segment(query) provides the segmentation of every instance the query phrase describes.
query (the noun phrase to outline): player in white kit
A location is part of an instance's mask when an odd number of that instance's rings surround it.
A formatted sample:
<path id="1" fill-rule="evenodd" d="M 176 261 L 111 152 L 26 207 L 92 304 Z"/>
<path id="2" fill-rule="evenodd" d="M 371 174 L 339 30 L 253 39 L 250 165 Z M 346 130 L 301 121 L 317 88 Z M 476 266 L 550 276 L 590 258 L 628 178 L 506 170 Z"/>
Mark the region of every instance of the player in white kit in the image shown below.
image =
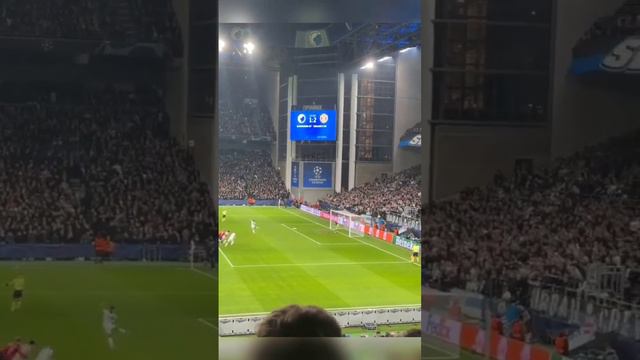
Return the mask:
<path id="1" fill-rule="evenodd" d="M 54 352 L 53 351 L 50 347 L 46 347 L 42 348 L 35 359 L 36 360 L 51 360 L 55 359 L 53 357 Z"/>
<path id="2" fill-rule="evenodd" d="M 256 233 L 257 225 L 255 221 L 256 220 L 251 220 L 251 229 L 253 234 L 255 234 Z"/>
<path id="3" fill-rule="evenodd" d="M 110 306 L 110 307 L 103 309 L 103 328 L 107 337 L 109 346 L 112 350 L 116 347 L 113 338 L 113 331 L 117 329 L 122 333 L 127 332 L 121 328 L 117 328 L 116 322 L 117 320 L 117 316 L 115 312 L 115 306 Z"/>
<path id="4" fill-rule="evenodd" d="M 233 245 L 235 241 L 236 235 L 236 234 L 232 232 L 228 234 L 225 240 L 224 245 L 225 247 L 229 245 Z"/>

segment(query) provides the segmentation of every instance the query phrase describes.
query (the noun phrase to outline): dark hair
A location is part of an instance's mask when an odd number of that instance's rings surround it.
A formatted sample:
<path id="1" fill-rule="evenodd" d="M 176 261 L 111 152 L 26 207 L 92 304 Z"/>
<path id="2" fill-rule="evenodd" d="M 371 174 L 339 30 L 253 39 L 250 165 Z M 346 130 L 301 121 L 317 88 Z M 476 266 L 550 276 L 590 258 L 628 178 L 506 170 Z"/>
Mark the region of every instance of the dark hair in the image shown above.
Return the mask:
<path id="1" fill-rule="evenodd" d="M 323 309 L 314 306 L 302 307 L 298 305 L 291 305 L 274 311 L 262 321 L 257 330 L 257 337 L 339 337 L 343 334 L 337 321 L 333 316 Z"/>
<path id="2" fill-rule="evenodd" d="M 324 338 L 280 338 L 276 339 L 262 339 L 257 342 L 252 352 L 251 360 L 298 360 L 302 359 L 309 360 L 346 360 L 345 354 L 337 340 Z"/>

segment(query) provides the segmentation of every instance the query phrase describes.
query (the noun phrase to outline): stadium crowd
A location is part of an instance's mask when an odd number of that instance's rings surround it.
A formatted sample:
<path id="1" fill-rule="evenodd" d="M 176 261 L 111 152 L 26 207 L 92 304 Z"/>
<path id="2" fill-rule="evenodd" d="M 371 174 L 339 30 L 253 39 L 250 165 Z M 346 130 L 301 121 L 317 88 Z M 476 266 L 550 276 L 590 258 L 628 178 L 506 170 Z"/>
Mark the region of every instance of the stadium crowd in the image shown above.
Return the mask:
<path id="1" fill-rule="evenodd" d="M 278 171 L 272 164 L 271 158 L 268 152 L 260 150 L 238 150 L 234 151 L 230 150 L 220 154 L 219 191 L 219 198 L 227 200 L 243 200 L 251 198 L 258 200 L 277 200 L 289 198 L 289 193 Z"/>
<path id="2" fill-rule="evenodd" d="M 170 243 L 206 240 L 213 234 L 213 207 L 206 184 L 199 182 L 191 153 L 171 139 L 168 133 L 169 120 L 160 106 L 162 100 L 154 93 L 125 93 L 107 89 L 77 99 L 77 104 L 52 102 L 0 103 L 0 241 L 8 243 L 71 243 L 92 241 L 96 231 L 108 232 L 115 242 L 139 242 Z"/>
<path id="3" fill-rule="evenodd" d="M 275 138 L 275 133 L 271 117 L 261 103 L 256 100 L 250 99 L 246 99 L 240 104 L 235 104 L 230 101 L 219 100 L 219 122 L 220 136 L 223 138 L 231 138 L 237 140 L 264 140 L 271 141 Z"/>
<path id="4" fill-rule="evenodd" d="M 636 269 L 640 267 L 640 167 L 640 132 L 615 138 L 556 161 L 552 166 L 539 173 L 520 171 L 510 178 L 497 173 L 492 184 L 483 189 L 477 188 L 464 190 L 457 199 L 430 204 L 423 211 L 423 248 L 427 249 L 423 258 L 423 267 L 427 269 L 426 281 L 435 287 L 449 288 L 460 287 L 494 296 L 505 294 L 526 304 L 527 287 L 531 281 L 583 290 L 589 286 L 589 275 L 606 266 Z M 623 297 L 629 302 L 640 303 L 640 282 L 627 279 Z"/>
<path id="5" fill-rule="evenodd" d="M 41 37 L 92 40 L 106 40 L 140 42 L 151 42 L 168 41 L 170 46 L 180 39 L 179 34 L 180 30 L 170 1 L 166 0 L 159 1 L 151 0 L 127 0 L 108 2 L 93 0 L 57 0 L 53 1 L 21 0 L 0 0 L 0 34 L 11 36 Z"/>
<path id="6" fill-rule="evenodd" d="M 321 202 L 321 205 L 330 207 L 336 209 L 344 209 L 355 213 L 377 215 L 383 216 L 389 213 L 401 213 L 408 208 L 421 208 L 420 166 L 410 168 L 398 173 L 390 175 L 384 174 L 377 178 L 373 181 L 353 188 L 352 190 L 330 195 Z"/>

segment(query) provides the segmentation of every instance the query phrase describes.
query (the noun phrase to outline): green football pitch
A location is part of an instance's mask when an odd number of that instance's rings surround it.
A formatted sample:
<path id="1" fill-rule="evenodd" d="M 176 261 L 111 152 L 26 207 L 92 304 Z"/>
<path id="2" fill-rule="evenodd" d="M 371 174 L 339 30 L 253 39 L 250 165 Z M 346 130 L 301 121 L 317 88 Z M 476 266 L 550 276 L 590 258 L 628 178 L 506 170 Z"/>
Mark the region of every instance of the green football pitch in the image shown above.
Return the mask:
<path id="1" fill-rule="evenodd" d="M 333 231 L 328 228 L 328 221 L 305 213 L 299 210 L 270 207 L 221 207 L 220 212 L 227 211 L 227 219 L 220 222 L 220 229 L 235 232 L 237 236 L 234 244 L 220 249 L 219 289 L 220 293 L 219 312 L 221 316 L 257 315 L 270 312 L 278 308 L 292 304 L 321 306 L 326 309 L 344 309 L 390 307 L 420 304 L 420 266 L 410 262 L 410 251 L 371 237 L 350 238 L 345 230 Z M 252 219 L 256 221 L 258 228 L 254 235 L 249 224 Z"/>
<path id="2" fill-rule="evenodd" d="M 217 306 L 216 277 L 214 273 L 203 269 L 191 269 L 185 265 L 160 263 L 109 263 L 101 264 L 73 262 L 21 262 L 17 263 L 0 263 L 0 339 L 3 345 L 19 336 L 25 340 L 33 339 L 40 345 L 47 345 L 53 348 L 56 359 L 80 360 L 135 359 L 213 359 L 217 353 Z M 102 308 L 111 304 L 115 306 L 118 317 L 117 326 L 126 329 L 125 333 L 116 332 L 114 337 L 116 348 L 110 351 L 102 326 Z M 15 312 L 10 312 L 11 288 L 3 285 L 18 274 L 24 275 L 26 281 L 25 296 L 22 308 Z"/>

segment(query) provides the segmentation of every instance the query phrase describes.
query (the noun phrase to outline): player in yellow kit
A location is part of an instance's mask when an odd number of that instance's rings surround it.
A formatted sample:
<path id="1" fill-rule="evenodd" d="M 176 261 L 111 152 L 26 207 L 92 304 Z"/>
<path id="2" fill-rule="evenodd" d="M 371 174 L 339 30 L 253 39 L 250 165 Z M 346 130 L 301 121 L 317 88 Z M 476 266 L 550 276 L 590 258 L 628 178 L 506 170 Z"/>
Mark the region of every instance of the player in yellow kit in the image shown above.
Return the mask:
<path id="1" fill-rule="evenodd" d="M 415 243 L 412 248 L 411 262 L 420 264 L 420 245 L 416 243 Z"/>
<path id="2" fill-rule="evenodd" d="M 6 286 L 12 286 L 13 288 L 12 302 L 11 307 L 11 311 L 13 312 L 21 308 L 22 301 L 24 294 L 25 280 L 23 275 L 19 275 L 8 283 L 7 282 Z"/>

